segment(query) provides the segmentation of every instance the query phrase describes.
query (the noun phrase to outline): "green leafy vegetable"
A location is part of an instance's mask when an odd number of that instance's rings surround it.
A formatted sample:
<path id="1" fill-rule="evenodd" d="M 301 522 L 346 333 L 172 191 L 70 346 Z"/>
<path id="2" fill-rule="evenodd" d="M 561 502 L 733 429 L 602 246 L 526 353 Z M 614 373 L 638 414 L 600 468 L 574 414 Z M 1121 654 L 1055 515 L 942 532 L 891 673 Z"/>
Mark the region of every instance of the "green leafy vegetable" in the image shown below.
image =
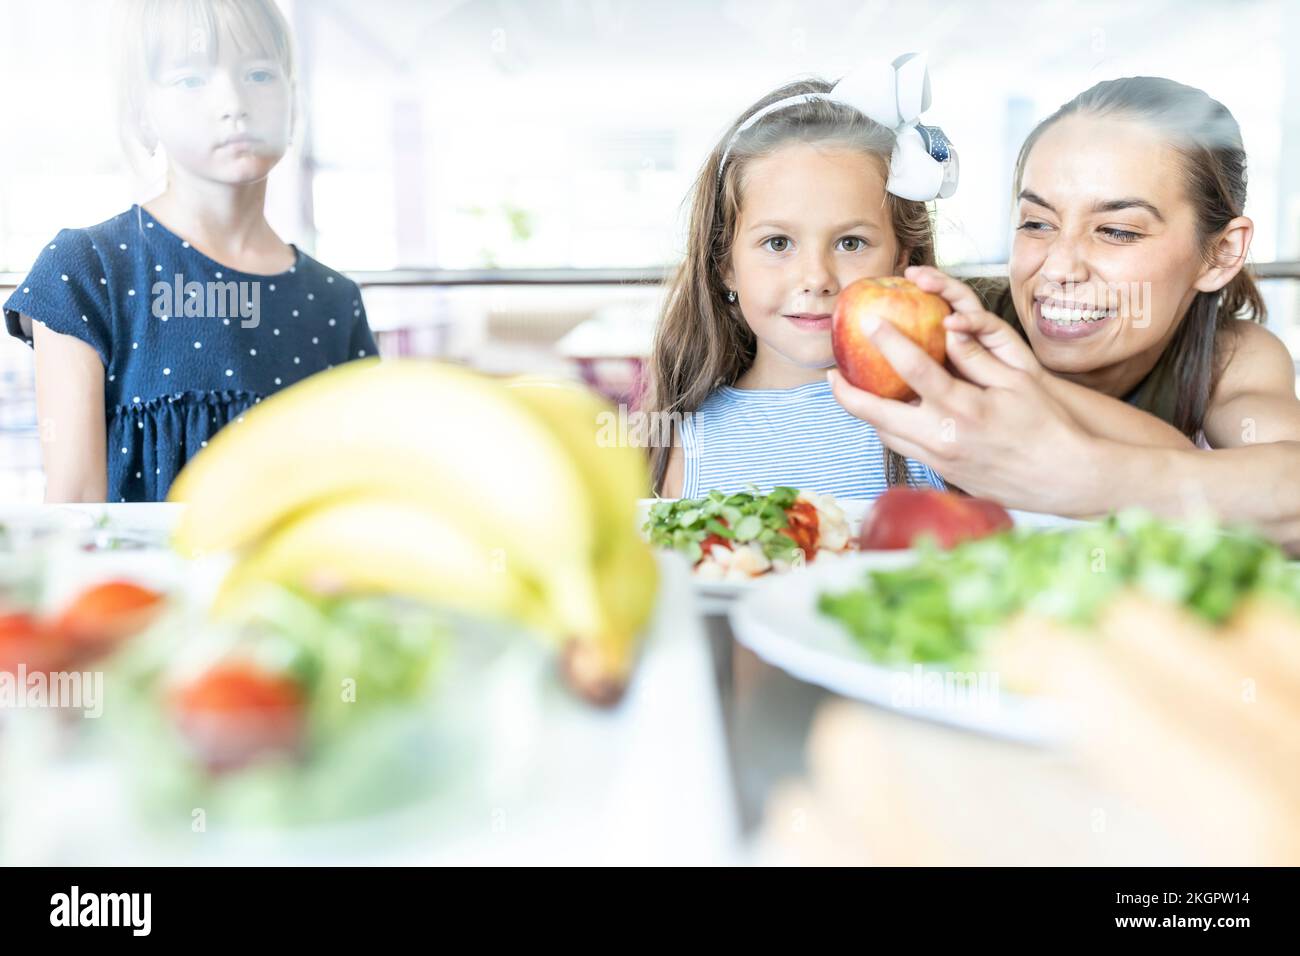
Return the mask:
<path id="1" fill-rule="evenodd" d="M 796 488 L 778 487 L 765 496 L 750 492 L 726 493 L 714 490 L 703 498 L 656 502 L 651 508 L 644 530 L 653 545 L 679 551 L 694 563 L 704 558 L 703 543 L 711 534 L 730 541 L 757 542 L 770 560 L 792 561 L 799 545 L 781 530 L 788 526 L 786 511 L 800 494 Z"/>
<path id="2" fill-rule="evenodd" d="M 875 660 L 889 664 L 941 662 L 970 668 L 978 659 L 982 639 L 1019 610 L 1033 611 L 1067 623 L 1083 625 L 1093 620 L 1109 596 L 1126 587 L 1181 605 L 1213 624 L 1228 618 L 1248 594 L 1270 593 L 1300 605 L 1300 571 L 1274 544 L 1254 534 L 1204 523 L 1175 527 L 1143 512 L 1131 511 L 1117 514 L 1098 524 L 1057 531 L 1020 529 L 965 543 L 948 552 L 925 548 L 917 563 L 902 569 L 868 572 L 862 584 L 844 593 L 820 595 L 818 610 L 840 622 Z"/>
<path id="3" fill-rule="evenodd" d="M 464 726 L 466 693 L 451 674 L 477 673 L 479 652 L 488 656 L 503 642 L 488 634 L 485 641 L 466 640 L 464 650 L 453 652 L 456 624 L 434 609 L 382 596 L 313 597 L 268 583 L 237 622 L 221 624 L 181 617 L 142 636 L 116 658 L 106 680 L 109 690 L 106 728 L 132 771 L 133 785 L 156 819 L 173 820 L 188 807 L 203 806 L 227 825 L 232 821 L 295 826 L 353 817 L 403 806 L 454 786 L 473 756 Z M 303 758 L 260 760 L 237 770 L 213 774 L 194 758 L 190 744 L 177 732 L 170 696 L 177 674 L 195 675 L 216 662 L 232 658 L 249 660 L 268 673 L 290 676 L 304 692 L 307 747 Z"/>
<path id="4" fill-rule="evenodd" d="M 404 704 L 429 692 L 450 631 L 437 610 L 383 596 L 310 597 L 292 589 L 269 584 L 258 591 L 237 627 L 207 630 L 197 637 L 174 627 L 161 629 L 124 650 L 118 669 L 139 691 L 151 696 L 165 683 L 167 670 L 186 650 L 208 660 L 227 655 L 250 657 L 270 672 L 290 674 L 306 692 L 314 733 L 326 736 L 358 714 L 383 706 Z"/>

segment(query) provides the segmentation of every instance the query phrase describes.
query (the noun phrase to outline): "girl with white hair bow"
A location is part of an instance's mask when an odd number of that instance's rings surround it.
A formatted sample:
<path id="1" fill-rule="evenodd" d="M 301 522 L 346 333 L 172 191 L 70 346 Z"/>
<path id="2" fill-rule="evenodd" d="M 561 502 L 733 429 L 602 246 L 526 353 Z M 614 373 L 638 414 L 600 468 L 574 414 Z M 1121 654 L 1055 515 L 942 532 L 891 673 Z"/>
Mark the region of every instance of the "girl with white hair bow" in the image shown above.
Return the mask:
<path id="1" fill-rule="evenodd" d="M 900 481 L 942 487 L 942 480 L 927 467 L 887 452 L 873 427 L 847 413 L 833 398 L 825 373 L 832 364 L 831 315 L 839 291 L 858 278 L 900 275 L 907 266 L 934 264 L 934 234 L 928 201 L 952 194 L 957 182 L 956 154 L 940 130 L 918 123 L 931 98 L 925 58 L 911 53 L 890 63 L 868 65 L 834 84 L 816 80 L 789 84 L 762 98 L 737 119 L 707 159 L 694 186 L 686 256 L 670 285 L 651 360 L 649 388 L 641 409 L 672 423 L 672 443 L 652 450 L 655 489 L 662 495 L 692 497 L 709 492 L 787 486 L 844 497 L 871 498 Z"/>

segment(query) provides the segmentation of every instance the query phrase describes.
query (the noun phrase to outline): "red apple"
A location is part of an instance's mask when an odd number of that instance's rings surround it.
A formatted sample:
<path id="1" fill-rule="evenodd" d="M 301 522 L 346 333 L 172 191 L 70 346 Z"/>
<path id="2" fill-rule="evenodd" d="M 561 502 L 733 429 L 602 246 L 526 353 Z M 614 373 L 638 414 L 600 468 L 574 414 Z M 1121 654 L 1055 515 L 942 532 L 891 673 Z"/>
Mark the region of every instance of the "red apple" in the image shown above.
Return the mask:
<path id="1" fill-rule="evenodd" d="M 845 287 L 838 296 L 832 320 L 832 341 L 835 359 L 840 371 L 852 385 L 887 398 L 907 401 L 916 395 L 890 365 L 861 327 L 862 318 L 872 314 L 891 323 L 919 345 L 936 361 L 942 363 L 945 356 L 945 332 L 942 321 L 952 310 L 942 297 L 924 291 L 910 281 L 899 277 L 862 278 Z"/>
<path id="2" fill-rule="evenodd" d="M 1013 520 L 1004 508 L 991 501 L 965 497 L 933 489 L 915 489 L 896 486 L 884 493 L 875 503 L 860 532 L 859 548 L 863 550 L 892 550 L 909 548 L 922 536 L 929 535 L 945 550 L 962 541 L 987 536 L 1013 527 Z"/>

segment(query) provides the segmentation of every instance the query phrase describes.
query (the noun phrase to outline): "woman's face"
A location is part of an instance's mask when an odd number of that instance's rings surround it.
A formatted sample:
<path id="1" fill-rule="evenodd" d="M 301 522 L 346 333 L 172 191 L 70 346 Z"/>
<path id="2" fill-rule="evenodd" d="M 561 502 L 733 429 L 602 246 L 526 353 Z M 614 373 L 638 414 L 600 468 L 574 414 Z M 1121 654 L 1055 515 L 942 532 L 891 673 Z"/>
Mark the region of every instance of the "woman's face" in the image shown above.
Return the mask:
<path id="1" fill-rule="evenodd" d="M 292 117 L 290 85 L 279 62 L 240 49 L 233 37 L 223 35 L 214 58 L 201 40 L 166 57 L 156 71 L 147 104 L 148 119 L 171 163 L 204 180 L 227 184 L 244 184 L 263 180 L 286 152 Z"/>
<path id="2" fill-rule="evenodd" d="M 899 267 L 900 250 L 894 236 L 880 163 L 859 149 L 793 142 L 748 163 L 743 171 L 741 206 L 728 270 L 723 280 L 736 292 L 743 317 L 757 338 L 760 360 L 805 369 L 827 368 L 834 364 L 831 336 L 831 318 L 838 292 L 857 278 L 894 274 Z"/>
<path id="3" fill-rule="evenodd" d="M 1046 368 L 1086 381 L 1099 375 L 1117 391 L 1129 389 L 1151 368 L 1175 332 L 1207 270 L 1200 249 L 1193 206 L 1185 194 L 1179 157 L 1155 132 L 1139 122 L 1123 118 L 1074 115 L 1050 126 L 1031 150 L 1024 167 L 1010 265 L 1011 288 L 1017 310 L 1035 353 Z"/>

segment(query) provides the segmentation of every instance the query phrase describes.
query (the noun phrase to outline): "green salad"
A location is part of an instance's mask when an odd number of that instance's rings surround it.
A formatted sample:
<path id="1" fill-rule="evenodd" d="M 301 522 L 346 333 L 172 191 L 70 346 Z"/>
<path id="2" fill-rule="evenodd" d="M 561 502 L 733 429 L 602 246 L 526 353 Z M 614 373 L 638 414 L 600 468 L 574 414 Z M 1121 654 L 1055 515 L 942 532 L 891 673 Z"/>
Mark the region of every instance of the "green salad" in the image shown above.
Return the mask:
<path id="1" fill-rule="evenodd" d="M 226 822 L 297 825 L 349 818 L 399 807 L 448 787 L 469 763 L 468 738 L 455 725 L 456 670 L 473 662 L 453 663 L 452 644 L 481 645 L 485 656 L 494 650 L 494 640 L 455 642 L 455 628 L 432 608 L 384 597 L 317 598 L 268 584 L 238 622 L 227 624 L 183 618 L 162 624 L 123 651 L 106 677 L 112 704 L 105 712 L 144 805 L 161 821 L 171 822 L 198 806 Z"/>
<path id="2" fill-rule="evenodd" d="M 1126 587 L 1181 605 L 1212 624 L 1224 621 L 1249 594 L 1276 593 L 1300 608 L 1300 571 L 1276 545 L 1254 534 L 1205 523 L 1175 526 L 1134 510 L 1114 515 L 1098 524 L 1054 531 L 1018 529 L 962 544 L 948 552 L 925 547 L 918 562 L 902 569 L 869 571 L 860 585 L 842 593 L 823 593 L 818 600 L 819 611 L 841 623 L 874 660 L 884 664 L 943 663 L 967 669 L 978 661 L 982 639 L 1018 611 L 1033 611 L 1066 623 L 1087 625 L 1112 595 Z"/>
<path id="3" fill-rule="evenodd" d="M 799 547 L 795 540 L 782 532 L 788 525 L 787 511 L 799 496 L 798 488 L 778 487 L 765 495 L 749 492 L 726 493 L 714 490 L 702 498 L 659 501 L 651 507 L 644 530 L 653 546 L 677 550 L 695 564 L 703 558 L 703 543 L 712 535 L 738 543 L 756 542 L 769 560 L 792 562 Z"/>

